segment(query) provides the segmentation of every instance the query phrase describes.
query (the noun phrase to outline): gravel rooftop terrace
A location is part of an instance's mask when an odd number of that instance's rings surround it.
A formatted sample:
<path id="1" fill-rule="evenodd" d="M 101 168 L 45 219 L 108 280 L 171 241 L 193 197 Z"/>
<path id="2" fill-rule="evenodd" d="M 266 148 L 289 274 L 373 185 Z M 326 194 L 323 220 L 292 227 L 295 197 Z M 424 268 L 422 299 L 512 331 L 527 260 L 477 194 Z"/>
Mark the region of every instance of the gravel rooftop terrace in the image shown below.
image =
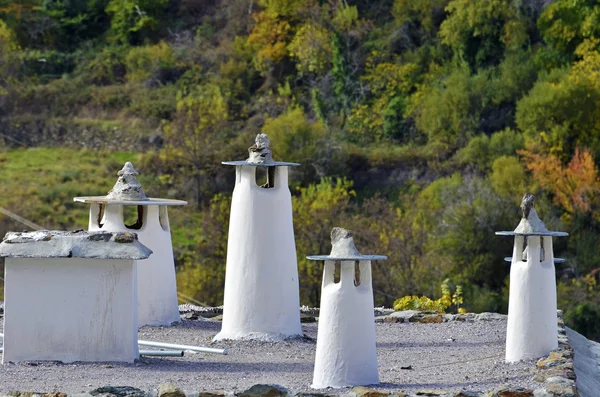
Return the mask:
<path id="1" fill-rule="evenodd" d="M 0 367 L 0 395 L 12 390 L 45 392 L 58 391 L 69 393 L 86 392 L 102 386 L 132 386 L 145 390 L 156 389 L 160 383 L 171 383 L 185 391 L 213 390 L 240 391 L 258 383 L 280 384 L 293 392 L 309 392 L 312 376 L 317 330 L 317 323 L 303 323 L 303 329 L 306 337 L 282 342 L 230 341 L 212 344 L 211 339 L 220 329 L 221 322 L 201 318 L 197 320 L 184 320 L 178 325 L 170 327 L 144 327 L 139 330 L 139 338 L 155 341 L 229 348 L 229 355 L 197 354 L 187 352 L 183 358 L 157 358 L 145 357 L 133 364 L 111 363 L 83 363 L 65 364 L 52 362 L 10 363 Z M 506 320 L 463 322 L 455 321 L 436 324 L 406 323 L 376 323 L 378 359 L 381 384 L 373 388 L 390 391 L 401 390 L 412 392 L 425 389 L 484 391 L 504 386 L 521 386 L 536 389 L 540 384 L 534 381 L 535 361 L 506 364 L 504 358 Z M 350 389 L 325 390 L 329 394 L 342 394 Z"/>

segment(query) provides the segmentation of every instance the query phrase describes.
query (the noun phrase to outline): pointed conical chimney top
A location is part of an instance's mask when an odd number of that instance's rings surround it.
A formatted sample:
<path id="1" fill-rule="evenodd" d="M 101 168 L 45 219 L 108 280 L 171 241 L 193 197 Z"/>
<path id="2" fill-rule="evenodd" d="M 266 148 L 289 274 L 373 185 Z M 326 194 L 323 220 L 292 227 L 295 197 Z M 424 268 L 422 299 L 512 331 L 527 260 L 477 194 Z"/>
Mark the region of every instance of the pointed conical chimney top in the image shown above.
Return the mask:
<path id="1" fill-rule="evenodd" d="M 270 148 L 270 142 L 268 138 L 267 134 L 258 134 L 255 139 L 255 144 L 248 149 L 249 155 L 248 159 L 246 161 L 250 163 L 265 164 L 269 164 L 274 163 L 272 156 L 272 152 Z"/>
<path id="2" fill-rule="evenodd" d="M 343 228 L 337 227 L 333 227 L 331 234 L 331 238 L 332 250 L 329 256 L 359 256 L 361 255 L 355 246 L 353 239 L 352 233 L 348 230 Z"/>
<path id="3" fill-rule="evenodd" d="M 131 162 L 126 162 L 123 168 L 118 173 L 119 178 L 113 187 L 106 196 L 107 199 L 116 200 L 139 201 L 146 201 L 148 199 L 144 192 L 142 187 L 136 177 L 139 173 L 136 171 Z"/>
<path id="4" fill-rule="evenodd" d="M 521 203 L 522 217 L 521 221 L 517 227 L 513 232 L 521 234 L 542 233 L 549 233 L 543 222 L 540 220 L 534 207 L 535 198 L 532 194 L 526 193 L 523 198 Z"/>

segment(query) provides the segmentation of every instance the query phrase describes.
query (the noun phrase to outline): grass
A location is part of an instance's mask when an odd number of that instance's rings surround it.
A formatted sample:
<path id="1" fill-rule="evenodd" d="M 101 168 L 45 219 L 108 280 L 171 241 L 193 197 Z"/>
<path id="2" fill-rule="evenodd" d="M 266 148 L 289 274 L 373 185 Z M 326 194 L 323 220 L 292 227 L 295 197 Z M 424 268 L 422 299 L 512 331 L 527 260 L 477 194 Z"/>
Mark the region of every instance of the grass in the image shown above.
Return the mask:
<path id="1" fill-rule="evenodd" d="M 77 196 L 104 195 L 110 190 L 117 178 L 116 174 L 126 160 L 134 163 L 140 159 L 141 154 L 121 152 L 106 152 L 61 148 L 28 148 L 8 151 L 0 154 L 0 195 L 2 206 L 46 228 L 53 229 L 87 228 L 88 205 L 73 202 L 73 198 Z"/>

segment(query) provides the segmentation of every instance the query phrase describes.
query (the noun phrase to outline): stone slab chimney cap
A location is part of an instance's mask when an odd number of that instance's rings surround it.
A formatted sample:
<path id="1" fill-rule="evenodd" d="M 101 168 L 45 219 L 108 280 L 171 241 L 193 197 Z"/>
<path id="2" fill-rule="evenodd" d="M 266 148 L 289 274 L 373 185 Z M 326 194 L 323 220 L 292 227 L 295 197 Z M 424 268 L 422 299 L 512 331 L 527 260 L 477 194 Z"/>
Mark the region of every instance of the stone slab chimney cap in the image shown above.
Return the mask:
<path id="1" fill-rule="evenodd" d="M 164 205 L 169 206 L 182 205 L 186 205 L 187 201 L 155 198 L 148 198 L 145 194 L 141 185 L 135 176 L 139 174 L 136 170 L 131 162 L 126 162 L 124 166 L 118 173 L 119 178 L 109 193 L 105 196 L 97 196 L 75 197 L 74 202 L 93 203 L 108 205 Z"/>
<path id="2" fill-rule="evenodd" d="M 153 252 L 138 241 L 137 234 L 128 232 L 87 232 L 83 230 L 71 231 L 57 231 L 41 230 L 33 232 L 8 232 L 0 244 L 0 257 L 17 258 L 69 258 L 73 257 L 95 259 L 122 259 L 139 260 L 148 258 Z"/>
<path id="3" fill-rule="evenodd" d="M 222 162 L 223 165 L 244 166 L 267 167 L 288 166 L 300 166 L 300 163 L 280 162 L 273 161 L 272 152 L 270 148 L 270 143 L 267 134 L 258 134 L 255 139 L 255 143 L 248 149 L 249 155 L 248 159 L 240 161 L 226 161 Z"/>
<path id="4" fill-rule="evenodd" d="M 338 227 L 334 227 L 331 232 L 332 248 L 330 255 L 319 255 L 307 256 L 307 259 L 320 261 L 343 260 L 361 261 L 374 260 L 383 260 L 387 259 L 387 256 L 377 255 L 363 255 L 359 253 L 354 244 L 352 233 L 346 229 Z"/>
<path id="5" fill-rule="evenodd" d="M 502 231 L 496 232 L 496 235 L 511 235 L 534 236 L 568 236 L 567 232 L 548 231 L 543 222 L 540 220 L 534 207 L 535 197 L 529 193 L 525 193 L 521 202 L 522 218 L 517 228 L 513 231 Z"/>

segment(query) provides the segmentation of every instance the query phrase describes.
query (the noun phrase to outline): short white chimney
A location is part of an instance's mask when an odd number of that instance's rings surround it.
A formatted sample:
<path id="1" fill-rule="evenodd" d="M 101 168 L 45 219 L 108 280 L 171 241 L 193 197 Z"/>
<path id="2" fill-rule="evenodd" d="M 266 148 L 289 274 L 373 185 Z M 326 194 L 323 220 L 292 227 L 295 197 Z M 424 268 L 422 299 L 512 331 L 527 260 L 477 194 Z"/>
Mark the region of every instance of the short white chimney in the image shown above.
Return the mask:
<path id="1" fill-rule="evenodd" d="M 184 201 L 146 197 L 142 187 L 135 176 L 139 174 L 134 168 L 131 162 L 127 162 L 118 173 L 119 178 L 111 191 L 106 196 L 84 197 L 76 197 L 73 201 L 91 204 L 88 229 L 92 231 L 123 232 L 135 232 L 138 236 L 140 241 L 154 252 L 153 256 L 146 261 L 143 266 L 138 266 L 138 306 L 139 326 L 150 325 L 169 325 L 180 320 L 178 306 L 176 279 L 170 230 L 167 207 L 188 204 Z M 137 221 L 132 225 L 126 225 L 123 216 L 124 205 L 136 207 L 138 216 Z"/>
<path id="2" fill-rule="evenodd" d="M 355 247 L 352 235 L 348 230 L 336 227 L 331 231 L 332 249 L 330 255 L 307 256 L 308 260 L 324 261 L 324 268 L 320 308 L 314 373 L 312 387 L 318 389 L 330 387 L 335 388 L 379 384 L 379 378 L 377 362 L 373 291 L 372 286 L 371 261 L 388 259 L 386 256 L 374 255 L 361 255 Z M 339 280 L 335 280 L 336 266 L 338 267 Z"/>

